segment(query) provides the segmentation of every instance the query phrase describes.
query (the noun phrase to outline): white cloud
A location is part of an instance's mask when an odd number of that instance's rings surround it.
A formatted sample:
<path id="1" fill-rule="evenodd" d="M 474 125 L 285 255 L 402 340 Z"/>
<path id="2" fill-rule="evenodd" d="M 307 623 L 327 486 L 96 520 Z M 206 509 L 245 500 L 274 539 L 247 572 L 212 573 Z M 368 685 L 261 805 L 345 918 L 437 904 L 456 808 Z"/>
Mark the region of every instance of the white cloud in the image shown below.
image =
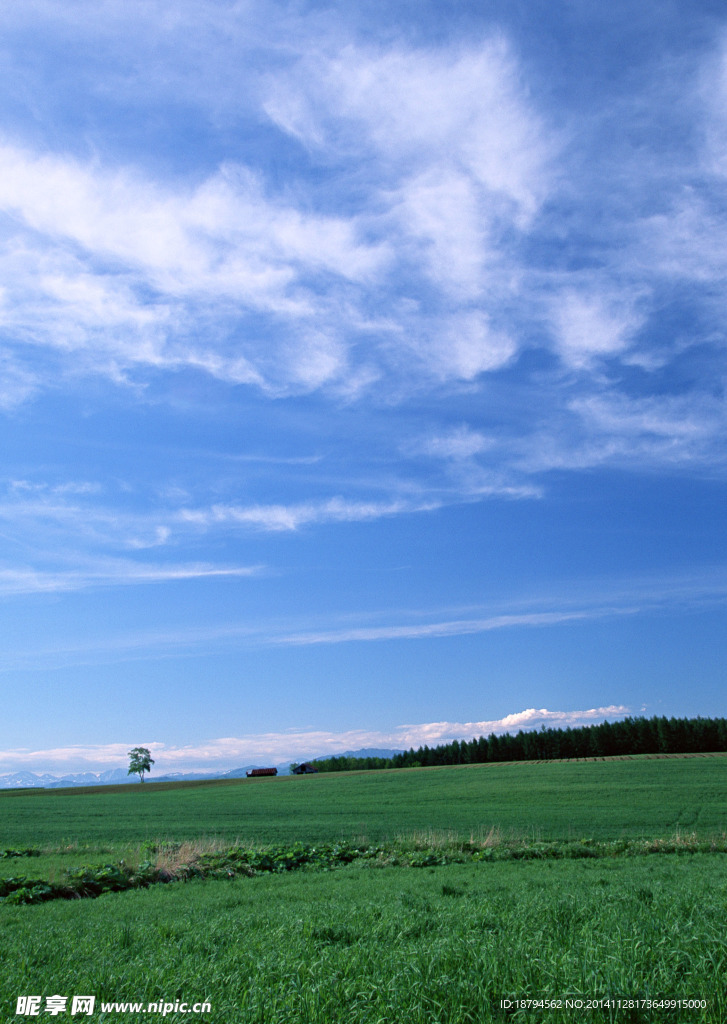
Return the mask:
<path id="1" fill-rule="evenodd" d="M 516 352 L 515 340 L 491 326 L 489 315 L 476 308 L 441 312 L 435 319 L 417 312 L 369 326 L 366 309 L 384 282 L 384 271 L 409 277 L 414 294 L 422 290 L 416 265 L 421 250 L 431 286 L 453 300 L 482 296 L 503 275 L 486 236 L 488 217 L 479 213 L 470 181 L 452 171 L 435 170 L 427 183 L 420 177 L 392 194 L 385 220 L 393 230 L 386 242 L 367 240 L 372 213 L 344 217 L 315 213 L 266 194 L 261 181 L 246 168 L 227 166 L 196 186 L 155 182 L 130 169 L 111 169 L 52 154 L 38 155 L 7 143 L 0 147 L 0 208 L 13 215 L 13 225 L 0 248 L 0 269 L 7 271 L 0 321 L 11 334 L 17 360 L 24 357 L 23 343 L 44 346 L 63 356 L 72 370 L 105 374 L 121 382 L 137 366 L 169 371 L 192 366 L 230 383 L 246 383 L 273 390 L 334 386 L 353 397 L 386 372 L 404 378 L 423 374 L 440 380 L 469 379 L 504 366 Z M 362 361 L 351 359 L 357 331 L 366 331 L 371 341 Z M 381 204 L 372 192 L 368 204 Z"/>
<path id="2" fill-rule="evenodd" d="M 473 380 L 482 373 L 499 369 L 510 361 L 517 348 L 512 339 L 491 328 L 486 315 L 478 312 L 462 312 L 440 323 L 438 333 L 433 337 L 426 350 L 433 372 L 447 379 Z"/>
<path id="3" fill-rule="evenodd" d="M 586 293 L 570 290 L 556 296 L 552 301 L 552 321 L 555 331 L 557 348 L 564 362 L 570 367 L 577 369 L 590 368 L 597 359 L 621 354 L 627 349 L 635 334 L 642 325 L 644 319 L 634 308 L 634 303 L 623 296 L 617 297 L 595 293 Z"/>
<path id="4" fill-rule="evenodd" d="M 723 447 L 727 429 L 727 412 L 722 401 L 709 395 L 627 397 L 622 395 L 605 393 L 573 400 L 571 407 L 583 420 L 590 435 L 600 437 L 600 448 L 592 448 L 593 465 L 603 462 L 640 465 L 653 464 L 711 465 L 716 467 L 726 462 Z"/>
<path id="5" fill-rule="evenodd" d="M 517 605 L 505 604 L 500 610 L 479 608 L 460 609 L 431 609 L 391 611 L 388 616 L 366 613 L 330 617 L 323 622 L 307 619 L 269 620 L 248 618 L 243 622 L 219 622 L 215 625 L 188 624 L 183 628 L 136 630 L 128 634 L 107 634 L 99 639 L 44 646 L 35 640 L 28 649 L 6 650 L 2 671 L 111 663 L 151 656 L 181 658 L 204 651 L 217 652 L 233 649 L 282 648 L 366 643 L 426 641 L 486 634 L 494 631 L 568 628 L 604 620 L 664 613 L 673 610 L 691 612 L 724 605 L 727 598 L 727 574 L 724 566 L 717 565 L 698 573 L 662 578 L 605 578 L 583 584 L 550 585 L 547 601 L 541 595 Z M 85 577 L 65 579 L 62 573 L 8 577 L 8 583 L 29 591 L 108 585 L 117 576 L 121 584 L 215 577 L 216 567 L 178 566 L 147 567 L 140 573 L 137 566 L 90 566 Z M 222 567 L 221 575 L 248 576 L 264 571 L 263 567 Z"/>
<path id="6" fill-rule="evenodd" d="M 64 5 L 38 0 L 12 15 L 13 25 L 53 26 L 74 47 L 96 44 L 107 54 L 110 78 L 99 75 L 94 96 L 101 107 L 122 80 L 116 103 L 164 104 L 171 93 L 210 130 L 240 128 L 234 159 L 183 167 L 175 178 L 140 145 L 123 164 L 110 146 L 82 159 L 80 144 L 53 151 L 6 133 L 0 149 L 0 278 L 0 320 L 7 344 L 0 360 L 0 406 L 11 409 L 49 385 L 60 388 L 81 374 L 102 374 L 117 382 L 149 385 L 184 368 L 261 389 L 271 398 L 320 390 L 336 401 L 402 403 L 413 394 L 477 387 L 485 376 L 507 371 L 506 389 L 532 372 L 520 354 L 549 345 L 575 375 L 537 376 L 538 403 L 510 403 L 510 390 L 487 395 L 502 423 L 481 493 L 534 493 L 523 478 L 553 466 L 576 468 L 624 459 L 627 431 L 612 429 L 597 405 L 605 387 L 604 364 L 642 369 L 657 389 L 656 373 L 706 333 L 698 328 L 659 328 L 659 287 L 709 285 L 713 320 L 709 344 L 721 338 L 722 300 L 715 284 L 724 279 L 727 230 L 719 196 L 704 185 L 721 177 L 727 45 L 722 38 L 704 73 L 701 103 L 705 144 L 692 168 L 686 150 L 678 166 L 659 167 L 659 203 L 642 203 L 655 171 L 641 151 L 616 171 L 600 150 L 607 119 L 562 145 L 567 112 L 546 116 L 553 97 L 539 96 L 513 43 L 484 20 L 478 36 L 454 43 L 361 42 L 341 17 L 330 30 L 312 10 L 280 8 L 273 24 L 267 4 L 105 2 Z M 237 520 L 276 530 L 337 517 L 317 503 L 243 505 Z M 633 448 L 632 460 L 674 463 L 674 450 L 652 442 Z M 638 105 L 658 103 L 655 90 L 623 103 L 619 114 L 627 128 Z M 180 523 L 161 523 L 127 541 L 142 547 Z M 706 437 L 698 455 L 718 449 L 722 421 L 714 415 L 711 445 Z M 565 272 L 564 265 L 600 268 Z M 294 159 L 297 139 L 308 148 Z"/>
<path id="7" fill-rule="evenodd" d="M 4 596 L 21 594 L 56 593 L 102 587 L 153 584 L 226 577 L 238 578 L 256 575 L 261 571 L 261 566 L 219 566 L 202 563 L 194 564 L 171 564 L 157 565 L 117 560 L 100 560 L 83 568 L 46 570 L 27 567 L 0 568 L 0 595 Z"/>
<path id="8" fill-rule="evenodd" d="M 703 64 L 698 91 L 698 97 L 703 115 L 705 150 L 705 163 L 712 172 L 727 177 L 727 32 L 723 32 L 715 52 L 708 57 Z"/>
<path id="9" fill-rule="evenodd" d="M 279 763 L 289 760 L 340 753 L 346 750 L 370 747 L 400 749 L 450 742 L 455 739 L 468 740 L 478 736 L 531 729 L 544 725 L 556 728 L 574 727 L 625 717 L 631 709 L 620 704 L 579 711 L 550 711 L 546 709 L 528 709 L 499 719 L 468 722 L 442 722 L 397 726 L 390 730 L 359 729 L 336 733 L 323 731 L 293 731 L 222 738 L 183 746 L 153 740 L 99 745 L 75 745 L 44 750 L 12 749 L 0 750 L 0 770 L 7 772 L 22 770 L 57 772 L 99 771 L 114 767 L 128 767 L 128 749 L 141 744 L 150 750 L 155 761 L 154 774 L 159 775 L 177 771 L 229 770 L 261 759 Z"/>
<path id="10" fill-rule="evenodd" d="M 304 57 L 297 73 L 277 76 L 270 84 L 270 98 L 265 107 L 271 117 L 284 129 L 313 145 L 323 138 L 323 145 L 344 151 L 360 147 L 362 135 L 389 165 L 407 170 L 436 163 L 464 169 L 470 179 L 492 194 L 511 202 L 518 218 L 525 221 L 533 212 L 546 188 L 545 169 L 550 151 L 540 122 L 531 109 L 516 60 L 503 36 L 495 36 L 466 49 L 409 49 L 398 47 L 377 50 L 350 44 L 332 57 L 319 52 Z"/>
<path id="11" fill-rule="evenodd" d="M 300 646 L 377 641 L 427 639 L 478 634 L 507 628 L 552 626 L 618 614 L 629 614 L 635 612 L 634 608 L 610 608 L 560 611 L 534 612 L 498 615 L 484 618 L 468 619 L 412 624 L 349 628 L 318 632 L 311 631 L 286 635 L 272 641 L 285 645 Z"/>
<path id="12" fill-rule="evenodd" d="M 209 504 L 194 502 L 194 492 L 202 488 L 166 488 L 163 480 L 153 489 L 134 487 L 128 492 L 123 480 L 112 481 L 107 488 L 89 481 L 67 481 L 56 483 L 18 479 L 9 481 L 0 500 L 0 519 L 5 537 L 14 540 L 0 575 L 0 593 L 77 589 L 81 587 L 145 581 L 145 561 L 129 561 L 128 553 L 160 548 L 179 550 L 206 534 L 234 538 L 242 532 L 286 533 L 336 523 L 361 523 L 408 515 L 417 515 L 490 494 L 519 499 L 534 497 L 534 488 L 518 485 L 478 469 L 477 479 L 456 480 L 447 487 L 423 486 L 414 479 L 387 480 L 379 484 L 348 482 L 355 497 L 340 495 L 278 503 L 229 500 Z M 475 442 L 473 437 L 455 435 L 435 443 L 437 458 L 450 458 L 464 466 Z M 317 473 L 319 458 L 294 460 L 272 459 L 272 473 L 277 474 L 280 466 L 298 466 L 308 482 L 311 468 Z M 194 562 L 180 564 L 198 576 L 228 573 L 228 566 Z M 164 575 L 164 564 L 153 566 L 152 575 Z M 21 557 L 11 552 L 19 546 L 30 552 Z M 319 490 L 314 479 L 310 489 Z"/>
<path id="13" fill-rule="evenodd" d="M 489 327 L 490 313 L 512 298 L 522 266 L 512 250 L 513 239 L 526 230 L 553 185 L 551 162 L 556 148 L 554 133 L 548 133 L 523 83 L 517 61 L 503 37 L 497 36 L 463 47 L 370 49 L 352 43 L 333 53 L 313 46 L 295 69 L 271 77 L 266 111 L 281 129 L 299 138 L 334 164 L 351 159 L 362 160 L 369 188 L 372 225 L 384 231 L 395 253 L 404 293 L 414 298 L 432 289 L 450 311 L 437 317 L 434 332 L 426 330 L 428 317 L 417 316 L 398 325 L 435 378 L 468 380 L 506 364 L 517 349 L 514 339 Z"/>
<path id="14" fill-rule="evenodd" d="M 29 67 L 27 39 L 31 36 L 42 54 L 46 46 L 54 50 L 61 71 L 54 84 L 64 98 L 67 91 L 76 99 L 73 87 L 87 90 L 93 98 L 111 98 L 116 105 L 122 97 L 138 110 L 146 105 L 187 104 L 213 119 L 233 123 L 254 103 L 254 81 L 248 71 L 262 48 L 279 47 L 284 37 L 290 46 L 301 29 L 301 20 L 287 13 L 285 3 L 270 4 L 262 0 L 74 0 L 72 5 L 54 0 L 29 0 L 8 10 L 4 25 L 8 37 L 16 29 L 27 44 L 17 48 L 17 76 L 25 87 L 32 74 Z M 36 96 L 36 111 L 46 109 Z"/>
<path id="15" fill-rule="evenodd" d="M 11 353 L 6 351 L 0 354 L 0 408 L 8 414 L 16 410 L 36 394 L 48 382 L 31 367 L 22 364 L 15 359 Z"/>
<path id="16" fill-rule="evenodd" d="M 361 241 L 356 220 L 311 213 L 267 196 L 257 178 L 243 168 L 225 167 L 196 187 L 158 183 L 130 170 L 109 169 L 52 154 L 40 156 L 7 143 L 0 147 L 0 208 L 13 216 L 0 247 L 0 267 L 7 272 L 0 318 L 21 357 L 23 340 L 72 356 L 70 367 L 123 379 L 123 372 L 138 365 L 171 370 L 187 365 L 228 381 L 274 386 L 300 385 L 309 390 L 339 376 L 347 366 L 339 316 L 331 312 L 330 301 L 338 288 L 364 284 L 388 262 L 386 246 Z M 254 333 L 240 331 L 240 324 L 251 315 L 263 315 L 269 321 Z M 329 296 L 324 299 L 315 278 L 327 275 Z M 281 341 L 270 341 L 273 324 Z M 235 333 L 244 339 L 242 344 L 231 341 Z M 292 345 L 294 323 L 299 341 Z"/>
<path id="17" fill-rule="evenodd" d="M 485 223 L 472 180 L 455 169 L 437 167 L 411 179 L 401 187 L 394 215 L 412 241 L 412 258 L 424 262 L 430 280 L 455 300 L 474 300 L 481 296 L 488 262 L 491 257 Z"/>
<path id="18" fill-rule="evenodd" d="M 493 440 L 463 424 L 458 428 L 445 433 L 422 439 L 406 447 L 406 451 L 425 454 L 438 459 L 466 460 L 491 448 Z"/>
<path id="19" fill-rule="evenodd" d="M 302 337 L 287 346 L 288 352 L 289 374 L 293 380 L 303 385 L 306 390 L 315 390 L 327 382 L 344 377 L 348 361 L 346 348 L 341 338 L 332 333 L 326 333 L 312 328 L 302 332 Z"/>
<path id="20" fill-rule="evenodd" d="M 668 211 L 644 219 L 639 226 L 639 240 L 633 255 L 643 273 L 663 275 L 669 281 L 686 281 L 701 286 L 721 281 L 727 271 L 727 221 L 721 199 L 716 203 L 692 187 L 685 187 L 679 194 Z"/>
<path id="21" fill-rule="evenodd" d="M 592 398 L 576 400 L 572 405 L 580 414 L 594 421 L 601 431 L 611 434 L 640 435 L 652 435 L 680 441 L 703 438 L 712 434 L 713 428 L 708 419 L 710 410 L 704 409 L 699 417 L 694 416 L 694 408 L 690 402 L 685 403 L 683 399 L 650 397 L 628 400 L 619 395 L 600 395 Z"/>
<path id="22" fill-rule="evenodd" d="M 505 457 L 515 478 L 521 473 L 531 477 L 556 469 L 576 471 L 595 467 L 612 466 L 634 470 L 679 467 L 693 471 L 720 471 L 726 467 L 727 410 L 722 399 L 706 390 L 673 394 L 627 395 L 603 381 L 599 390 L 597 381 L 584 386 L 545 422 L 537 433 L 509 442 Z"/>
<path id="23" fill-rule="evenodd" d="M 227 525 L 245 525 L 272 531 L 293 531 L 310 524 L 330 522 L 356 522 L 372 520 L 408 512 L 428 510 L 438 506 L 434 503 L 417 504 L 396 500 L 381 502 L 357 502 L 335 497 L 319 502 L 310 502 L 288 505 L 255 505 L 249 506 L 227 505 L 215 505 L 210 508 L 181 510 L 178 517 L 181 522 L 204 527 Z"/>
<path id="24" fill-rule="evenodd" d="M 403 745 L 407 747 L 450 742 L 455 739 L 470 739 L 478 736 L 533 729 L 543 726 L 557 728 L 576 727 L 602 721 L 608 718 L 620 718 L 629 714 L 630 709 L 622 705 L 612 705 L 581 711 L 552 711 L 532 708 L 507 715 L 500 719 L 462 723 L 442 722 L 399 727 Z"/>
<path id="25" fill-rule="evenodd" d="M 357 239 L 355 223 L 337 218 L 305 213 L 283 203 L 268 200 L 258 179 L 248 169 L 227 166 L 195 188 L 163 186 L 129 170 L 109 170 L 52 154 L 40 156 L 6 143 L 0 147 L 0 208 L 12 212 L 30 228 L 51 238 L 73 242 L 90 254 L 117 258 L 130 268 L 142 268 L 156 287 L 166 294 L 201 292 L 234 297 L 254 306 L 277 308 L 300 263 L 311 269 L 320 268 L 351 279 L 369 275 L 381 265 L 384 249 L 367 245 Z"/>

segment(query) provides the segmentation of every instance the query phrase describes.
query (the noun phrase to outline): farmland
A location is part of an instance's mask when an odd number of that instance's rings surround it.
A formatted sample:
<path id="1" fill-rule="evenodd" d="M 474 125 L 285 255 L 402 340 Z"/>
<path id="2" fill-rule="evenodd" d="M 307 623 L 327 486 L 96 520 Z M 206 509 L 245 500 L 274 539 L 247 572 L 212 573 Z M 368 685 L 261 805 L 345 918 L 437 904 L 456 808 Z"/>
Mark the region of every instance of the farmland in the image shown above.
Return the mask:
<path id="1" fill-rule="evenodd" d="M 523 762 L 221 782 L 165 783 L 68 790 L 0 792 L 1 841 L 5 846 L 73 842 L 124 842 L 164 837 L 178 840 L 210 836 L 270 843 L 362 838 L 373 841 L 424 830 L 453 831 L 464 837 L 490 828 L 547 839 L 661 836 L 677 831 L 722 832 L 727 826 L 726 790 L 727 757 L 708 757 L 531 763 Z"/>
<path id="2" fill-rule="evenodd" d="M 727 1018 L 727 941 L 727 857 L 723 851 L 727 819 L 727 758 L 711 758 L 488 765 L 208 784 L 0 794 L 1 848 L 36 846 L 42 855 L 0 860 L 0 877 L 60 878 L 73 866 L 185 854 L 194 849 L 265 848 L 275 844 L 350 843 L 365 853 L 342 866 L 202 878 L 82 899 L 0 907 L 0 931 L 6 964 L 0 982 L 0 1020 L 16 1020 L 15 1001 L 20 994 L 95 994 L 100 1001 L 209 1001 L 213 1009 L 202 1017 L 169 1012 L 164 1020 L 203 1020 L 217 1024 L 289 1024 L 526 1021 L 698 1021 L 712 1024 Z M 590 1009 L 517 1007 L 515 999 L 611 998 L 613 1004 Z M 92 1020 L 150 1021 L 154 1013 L 97 1011 Z M 704 1000 L 705 1006 L 676 1006 L 677 1000 Z M 646 1000 L 675 1002 L 649 1007 Z"/>

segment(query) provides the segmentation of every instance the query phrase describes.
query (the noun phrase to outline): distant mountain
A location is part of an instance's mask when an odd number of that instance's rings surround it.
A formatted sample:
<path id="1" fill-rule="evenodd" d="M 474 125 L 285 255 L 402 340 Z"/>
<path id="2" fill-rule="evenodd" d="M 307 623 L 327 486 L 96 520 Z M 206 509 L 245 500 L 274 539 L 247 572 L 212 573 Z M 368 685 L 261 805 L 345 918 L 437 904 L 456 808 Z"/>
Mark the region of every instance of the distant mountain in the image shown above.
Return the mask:
<path id="1" fill-rule="evenodd" d="M 97 773 L 89 772 L 75 773 L 59 776 L 48 773 L 38 774 L 28 771 L 22 771 L 6 775 L 0 777 L 0 789 L 44 788 L 48 789 L 127 784 L 139 784 L 136 776 L 130 776 L 126 768 L 116 768 Z M 149 775 L 146 782 L 188 781 L 222 779 L 244 778 L 247 772 L 257 768 L 274 766 L 268 762 L 264 764 L 252 764 L 222 772 L 203 773 L 195 772 L 174 772 L 159 776 Z M 342 752 L 338 754 L 329 754 L 316 757 L 300 758 L 300 762 L 307 761 L 311 762 L 327 760 L 335 756 L 358 757 L 379 757 L 388 758 L 402 751 L 396 750 L 372 748 L 364 748 Z M 279 775 L 290 775 L 289 762 L 276 764 Z"/>
<path id="2" fill-rule="evenodd" d="M 89 772 L 70 774 L 61 777 L 47 773 L 41 774 L 25 771 L 0 776 L 0 789 L 39 788 L 58 788 L 74 786 L 87 786 L 116 784 L 133 781 L 125 769 L 117 768 L 98 773 Z"/>
<path id="3" fill-rule="evenodd" d="M 325 755 L 317 757 L 313 759 L 318 761 L 330 759 L 334 757 L 354 757 L 363 758 L 368 757 L 389 758 L 404 751 L 397 749 L 363 748 L 357 750 L 351 750 L 339 753 Z"/>
<path id="4" fill-rule="evenodd" d="M 34 773 L 26 771 L 21 771 L 10 775 L 0 776 L 0 788 L 7 789 L 44 787 L 50 785 L 58 780 L 58 777 L 48 774 L 38 775 Z"/>
<path id="5" fill-rule="evenodd" d="M 44 788 L 49 789 L 127 784 L 139 784 L 138 776 L 129 776 L 127 770 L 120 768 L 99 773 L 85 772 L 65 775 L 61 777 L 47 773 L 38 774 L 26 771 L 0 776 L 0 789 Z M 197 772 L 174 772 L 158 776 L 148 775 L 144 783 L 207 780 L 245 777 L 247 772 L 262 765 L 254 764 L 224 772 L 201 773 Z M 289 763 L 277 766 L 279 775 L 289 774 Z"/>
<path id="6" fill-rule="evenodd" d="M 26 771 L 0 776 L 0 789 L 44 788 L 49 789 L 127 784 L 139 784 L 138 776 L 129 776 L 127 770 L 119 768 L 99 773 L 88 772 L 68 774 L 61 777 L 47 773 L 39 774 Z M 223 773 L 176 772 L 159 776 L 149 775 L 145 782 L 187 781 L 226 778 L 244 777 L 247 770 L 251 769 L 254 765 L 249 768 L 242 768 Z M 289 765 L 279 767 L 279 774 L 289 773 Z"/>
<path id="7" fill-rule="evenodd" d="M 133 781 L 125 769 L 117 768 L 98 773 L 86 772 L 66 775 L 59 778 L 55 781 L 45 783 L 45 788 L 64 788 L 72 786 L 116 785 Z"/>

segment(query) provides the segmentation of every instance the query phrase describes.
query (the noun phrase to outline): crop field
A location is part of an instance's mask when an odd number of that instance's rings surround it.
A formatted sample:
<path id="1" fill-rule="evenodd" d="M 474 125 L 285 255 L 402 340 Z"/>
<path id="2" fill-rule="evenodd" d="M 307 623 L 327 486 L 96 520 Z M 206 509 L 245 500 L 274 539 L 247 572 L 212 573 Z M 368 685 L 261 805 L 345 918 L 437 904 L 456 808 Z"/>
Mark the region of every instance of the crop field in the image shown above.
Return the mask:
<path id="1" fill-rule="evenodd" d="M 719 1024 L 727 1019 L 727 757 L 600 762 L 485 765 L 172 786 L 150 784 L 94 790 L 1 793 L 0 804 L 0 903 L 0 1022 L 34 1019 L 16 1012 L 18 997 L 40 996 L 38 1019 L 112 1021 L 204 1021 L 210 1024 L 451 1024 L 506 1022 L 690 1021 Z M 94 995 L 94 1013 L 70 1014 L 72 996 Z M 50 996 L 68 997 L 67 1007 L 53 1016 L 44 1008 Z M 182 1004 L 210 1004 L 204 1014 L 181 1013 Z"/>
<path id="2" fill-rule="evenodd" d="M 452 831 L 463 837 L 496 827 L 505 832 L 546 839 L 664 836 L 680 830 L 718 833 L 727 829 L 727 756 L 691 758 L 635 759 L 580 762 L 521 762 L 215 782 L 145 784 L 70 790 L 0 791 L 1 844 L 8 846 L 72 842 L 120 843 L 165 837 L 179 840 L 209 836 L 269 843 L 294 841 L 315 842 L 339 839 L 376 841 L 425 830 Z"/>

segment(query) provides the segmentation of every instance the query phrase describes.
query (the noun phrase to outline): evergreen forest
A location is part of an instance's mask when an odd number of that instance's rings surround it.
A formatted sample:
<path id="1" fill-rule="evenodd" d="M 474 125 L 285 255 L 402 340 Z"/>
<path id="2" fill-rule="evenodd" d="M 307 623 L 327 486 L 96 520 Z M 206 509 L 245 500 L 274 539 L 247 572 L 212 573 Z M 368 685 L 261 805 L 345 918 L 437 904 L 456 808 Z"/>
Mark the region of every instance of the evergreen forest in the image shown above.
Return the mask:
<path id="1" fill-rule="evenodd" d="M 703 718 L 629 717 L 622 720 L 572 728 L 542 728 L 538 731 L 520 731 L 516 734 L 492 735 L 430 747 L 426 745 L 387 757 L 367 757 L 337 756 L 314 761 L 319 772 L 435 766 L 512 761 L 528 761 L 666 754 L 709 753 L 727 750 L 727 718 Z"/>

